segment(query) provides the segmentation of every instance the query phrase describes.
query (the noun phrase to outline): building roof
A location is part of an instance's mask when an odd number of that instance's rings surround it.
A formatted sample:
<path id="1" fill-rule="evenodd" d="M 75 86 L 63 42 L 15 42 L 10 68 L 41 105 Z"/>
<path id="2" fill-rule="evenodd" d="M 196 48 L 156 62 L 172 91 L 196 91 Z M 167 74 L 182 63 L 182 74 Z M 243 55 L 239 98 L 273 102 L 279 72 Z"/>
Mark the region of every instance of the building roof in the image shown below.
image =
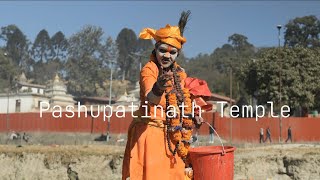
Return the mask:
<path id="1" fill-rule="evenodd" d="M 6 97 L 4 98 L 13 97 L 26 97 L 31 96 L 42 97 L 46 98 L 47 97 L 43 94 L 35 93 L 17 93 L 19 94 L 13 93 L 8 94 L 6 93 L 0 93 L 0 98 Z"/>
<path id="2" fill-rule="evenodd" d="M 37 84 L 33 84 L 25 82 L 18 82 L 19 85 L 28 87 L 32 87 L 45 89 L 46 87 L 47 86 Z"/>

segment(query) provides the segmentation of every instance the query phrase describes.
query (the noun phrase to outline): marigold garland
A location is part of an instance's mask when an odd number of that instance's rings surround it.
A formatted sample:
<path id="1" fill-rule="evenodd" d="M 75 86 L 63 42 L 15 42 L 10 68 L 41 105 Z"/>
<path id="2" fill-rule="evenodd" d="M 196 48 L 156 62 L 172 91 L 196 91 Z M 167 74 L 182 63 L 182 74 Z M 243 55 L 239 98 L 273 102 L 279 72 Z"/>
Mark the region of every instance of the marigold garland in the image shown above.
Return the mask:
<path id="1" fill-rule="evenodd" d="M 185 72 L 177 72 L 178 84 L 167 94 L 167 105 L 177 107 L 177 115 L 172 118 L 168 118 L 170 119 L 168 128 L 170 128 L 168 132 L 171 140 L 175 145 L 176 143 L 176 148 L 174 154 L 176 150 L 178 154 L 185 162 L 187 166 L 188 164 L 187 157 L 192 135 L 193 122 L 190 116 L 186 117 L 183 117 L 178 106 L 184 103 L 184 108 L 183 110 L 184 116 L 191 115 L 192 111 L 192 104 L 190 92 L 187 88 L 181 88 L 179 80 L 185 78 Z M 173 68 L 180 68 L 175 63 Z M 172 82 L 169 84 L 174 85 L 175 82 Z"/>

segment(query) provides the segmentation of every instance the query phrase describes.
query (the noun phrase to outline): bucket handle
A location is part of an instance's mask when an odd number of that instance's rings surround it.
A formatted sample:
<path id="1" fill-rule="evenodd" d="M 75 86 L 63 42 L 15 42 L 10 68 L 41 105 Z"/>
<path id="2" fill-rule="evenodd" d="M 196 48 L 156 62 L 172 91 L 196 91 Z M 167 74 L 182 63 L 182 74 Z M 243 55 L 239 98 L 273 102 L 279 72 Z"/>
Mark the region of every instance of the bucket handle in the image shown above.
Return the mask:
<path id="1" fill-rule="evenodd" d="M 211 124 L 205 121 L 202 122 L 205 123 L 214 131 L 218 138 L 222 146 L 222 155 L 225 155 L 225 149 L 221 139 L 219 135 L 215 129 L 210 125 Z"/>

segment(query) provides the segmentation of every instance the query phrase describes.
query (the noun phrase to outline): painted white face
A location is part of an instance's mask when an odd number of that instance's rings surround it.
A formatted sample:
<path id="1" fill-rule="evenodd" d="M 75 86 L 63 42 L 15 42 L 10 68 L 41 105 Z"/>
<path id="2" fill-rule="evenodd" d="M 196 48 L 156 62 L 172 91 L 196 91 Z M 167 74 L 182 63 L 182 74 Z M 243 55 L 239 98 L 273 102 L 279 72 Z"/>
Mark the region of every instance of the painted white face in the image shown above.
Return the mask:
<path id="1" fill-rule="evenodd" d="M 174 47 L 167 44 L 160 44 L 156 49 L 156 57 L 158 62 L 163 68 L 167 68 L 168 67 L 174 62 L 178 55 L 178 49 Z"/>

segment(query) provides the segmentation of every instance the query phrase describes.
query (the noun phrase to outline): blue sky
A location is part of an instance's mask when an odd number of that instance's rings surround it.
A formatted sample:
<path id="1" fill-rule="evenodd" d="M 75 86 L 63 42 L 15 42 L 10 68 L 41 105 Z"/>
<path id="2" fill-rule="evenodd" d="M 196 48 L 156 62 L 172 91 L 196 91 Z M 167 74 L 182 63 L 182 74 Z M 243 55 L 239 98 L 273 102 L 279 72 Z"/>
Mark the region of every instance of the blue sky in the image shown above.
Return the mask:
<path id="1" fill-rule="evenodd" d="M 68 37 L 81 30 L 82 27 L 89 24 L 101 27 L 105 33 L 105 37 L 110 36 L 115 39 L 122 28 L 126 27 L 132 29 L 138 34 L 140 30 L 146 27 L 159 28 L 169 24 L 177 24 L 180 14 L 182 10 L 191 10 L 192 14 L 185 33 L 187 41 L 183 49 L 186 57 L 193 57 L 200 53 L 211 53 L 215 48 L 220 47 L 227 42 L 228 37 L 234 33 L 242 34 L 248 37 L 249 42 L 253 44 L 257 47 L 276 46 L 278 42 L 277 36 L 278 32 L 276 26 L 279 24 L 285 25 L 290 19 L 310 15 L 316 15 L 320 20 L 320 1 L 314 1 L 235 1 L 160 1 L 122 1 L 118 2 L 112 1 L 15 1 L 0 1 L 0 27 L 6 26 L 10 24 L 16 24 L 26 35 L 29 40 L 33 42 L 35 37 L 41 29 L 46 29 L 51 37 L 56 31 L 61 31 Z"/>

